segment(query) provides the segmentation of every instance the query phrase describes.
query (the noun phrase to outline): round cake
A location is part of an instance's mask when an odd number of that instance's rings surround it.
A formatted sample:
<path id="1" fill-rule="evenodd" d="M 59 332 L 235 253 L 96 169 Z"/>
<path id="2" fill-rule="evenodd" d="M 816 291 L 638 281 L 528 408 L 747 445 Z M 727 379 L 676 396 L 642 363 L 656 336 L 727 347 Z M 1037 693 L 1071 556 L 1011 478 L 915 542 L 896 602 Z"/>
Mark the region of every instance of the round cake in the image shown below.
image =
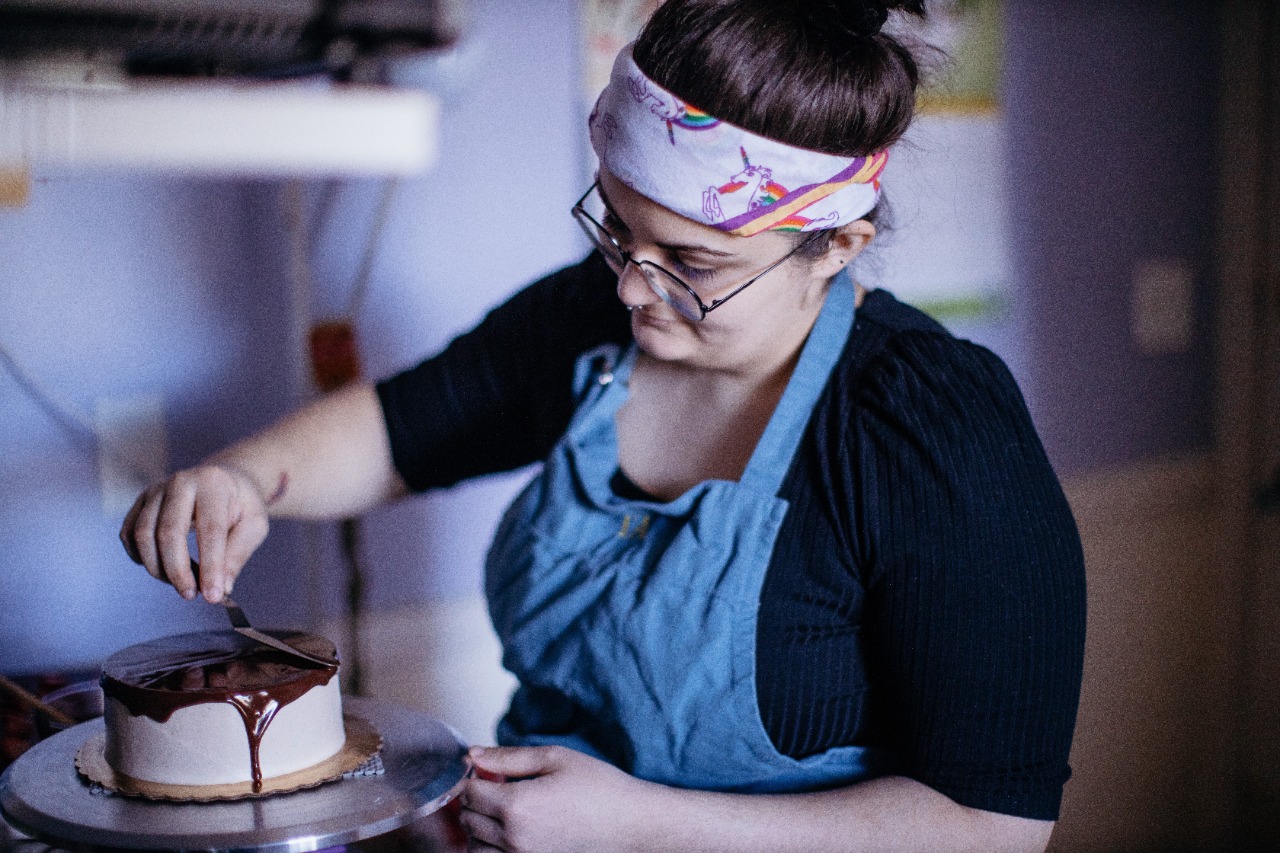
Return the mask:
<path id="1" fill-rule="evenodd" d="M 263 780 L 311 768 L 337 754 L 344 747 L 345 735 L 336 650 L 329 640 L 302 632 L 271 631 L 267 633 L 307 653 L 333 660 L 328 666 L 288 655 L 230 631 L 209 631 L 166 637 L 125 648 L 106 659 L 101 680 L 105 701 L 105 759 L 115 772 L 135 780 L 177 786 L 208 786 L 251 782 L 255 792 L 262 789 Z"/>

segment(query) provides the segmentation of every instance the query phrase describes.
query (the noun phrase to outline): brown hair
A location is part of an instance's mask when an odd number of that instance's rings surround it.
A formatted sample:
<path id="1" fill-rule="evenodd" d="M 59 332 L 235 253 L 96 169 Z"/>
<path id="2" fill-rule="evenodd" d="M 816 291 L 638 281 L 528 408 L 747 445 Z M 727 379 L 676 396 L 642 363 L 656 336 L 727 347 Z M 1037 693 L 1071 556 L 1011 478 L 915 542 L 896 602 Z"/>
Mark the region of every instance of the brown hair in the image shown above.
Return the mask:
<path id="1" fill-rule="evenodd" d="M 901 137 L 912 118 L 921 69 L 910 45 L 882 29 L 891 8 L 924 18 L 924 0 L 667 0 L 651 17 L 633 48 L 636 64 L 654 81 L 710 115 L 789 145 L 845 156 L 863 156 L 886 148 Z"/>

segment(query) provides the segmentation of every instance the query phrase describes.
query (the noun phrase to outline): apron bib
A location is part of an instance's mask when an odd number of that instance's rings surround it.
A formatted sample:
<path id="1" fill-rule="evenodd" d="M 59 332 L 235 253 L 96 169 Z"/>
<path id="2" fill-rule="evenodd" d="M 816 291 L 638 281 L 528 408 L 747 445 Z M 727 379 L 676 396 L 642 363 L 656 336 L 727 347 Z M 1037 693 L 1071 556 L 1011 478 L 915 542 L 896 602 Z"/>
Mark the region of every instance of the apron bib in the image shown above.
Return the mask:
<path id="1" fill-rule="evenodd" d="M 639 778 L 686 788 L 729 791 L 797 791 L 838 786 L 876 775 L 877 755 L 863 747 L 841 747 L 799 760 L 780 754 L 772 745 L 759 713 L 755 681 L 757 615 L 762 584 L 788 503 L 777 495 L 810 416 L 852 329 L 855 289 L 846 271 L 835 279 L 787 387 L 739 482 L 705 481 L 669 503 L 618 498 L 609 484 L 619 464 L 614 416 L 626 398 L 637 351 L 634 345 L 614 364 L 617 351 L 588 353 L 579 360 L 578 378 L 586 393 L 567 431 L 536 478 L 519 495 L 501 522 L 486 564 L 486 589 L 491 615 L 504 649 L 503 663 L 521 682 L 499 727 L 498 742 L 507 745 L 565 745 L 609 761 Z"/>

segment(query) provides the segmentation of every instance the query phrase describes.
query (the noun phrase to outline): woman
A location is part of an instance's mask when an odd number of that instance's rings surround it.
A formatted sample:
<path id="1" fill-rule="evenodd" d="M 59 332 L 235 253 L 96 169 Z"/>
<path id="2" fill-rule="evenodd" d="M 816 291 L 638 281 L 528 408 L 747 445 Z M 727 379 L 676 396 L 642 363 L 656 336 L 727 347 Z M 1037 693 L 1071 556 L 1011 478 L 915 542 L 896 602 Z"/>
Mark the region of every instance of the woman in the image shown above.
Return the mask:
<path id="1" fill-rule="evenodd" d="M 404 494 L 543 459 L 542 470 L 504 517 L 488 559 L 486 589 L 507 666 L 521 680 L 494 747 L 471 752 L 479 772 L 461 795 L 472 850 L 1043 850 L 1058 812 L 1079 688 L 1083 635 L 1083 564 L 1074 523 L 1015 386 L 1001 362 L 885 294 L 855 285 L 846 268 L 874 236 L 879 170 L 910 120 L 919 70 L 909 50 L 882 29 L 890 7 L 923 16 L 920 2 L 783 3 L 776 0 L 669 0 L 621 57 L 590 121 L 600 176 L 572 212 L 598 249 L 589 258 L 522 291 L 437 357 L 377 385 L 345 389 L 143 494 L 121 531 L 130 555 L 185 594 L 219 600 L 266 533 L 268 516 L 342 517 Z M 185 537 L 194 526 L 203 564 L 199 591 L 190 572 Z"/>

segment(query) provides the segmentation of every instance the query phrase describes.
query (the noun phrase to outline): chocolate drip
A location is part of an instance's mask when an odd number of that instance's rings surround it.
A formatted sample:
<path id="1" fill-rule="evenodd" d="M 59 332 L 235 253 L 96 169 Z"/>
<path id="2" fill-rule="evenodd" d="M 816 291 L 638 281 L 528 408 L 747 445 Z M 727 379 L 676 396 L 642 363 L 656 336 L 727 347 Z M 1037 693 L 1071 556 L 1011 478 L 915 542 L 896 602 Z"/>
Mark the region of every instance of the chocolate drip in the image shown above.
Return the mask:
<path id="1" fill-rule="evenodd" d="M 261 791 L 263 782 L 260 760 L 260 749 L 262 738 L 275 715 L 282 706 L 265 691 L 250 694 L 237 694 L 227 699 L 240 714 L 244 722 L 249 742 L 253 790 L 256 794 Z"/>
<path id="2" fill-rule="evenodd" d="M 178 709 L 204 703 L 224 702 L 232 705 L 243 719 L 249 746 L 254 792 L 260 792 L 263 780 L 259 758 L 262 738 L 278 711 L 315 687 L 327 684 L 339 668 L 334 645 L 324 638 L 300 632 L 270 631 L 272 635 L 309 653 L 334 659 L 331 665 L 314 664 L 262 645 L 231 631 L 210 631 L 167 637 L 130 647 L 109 657 L 104 666 L 101 682 L 105 696 L 121 702 L 134 716 L 146 716 L 163 723 Z"/>

